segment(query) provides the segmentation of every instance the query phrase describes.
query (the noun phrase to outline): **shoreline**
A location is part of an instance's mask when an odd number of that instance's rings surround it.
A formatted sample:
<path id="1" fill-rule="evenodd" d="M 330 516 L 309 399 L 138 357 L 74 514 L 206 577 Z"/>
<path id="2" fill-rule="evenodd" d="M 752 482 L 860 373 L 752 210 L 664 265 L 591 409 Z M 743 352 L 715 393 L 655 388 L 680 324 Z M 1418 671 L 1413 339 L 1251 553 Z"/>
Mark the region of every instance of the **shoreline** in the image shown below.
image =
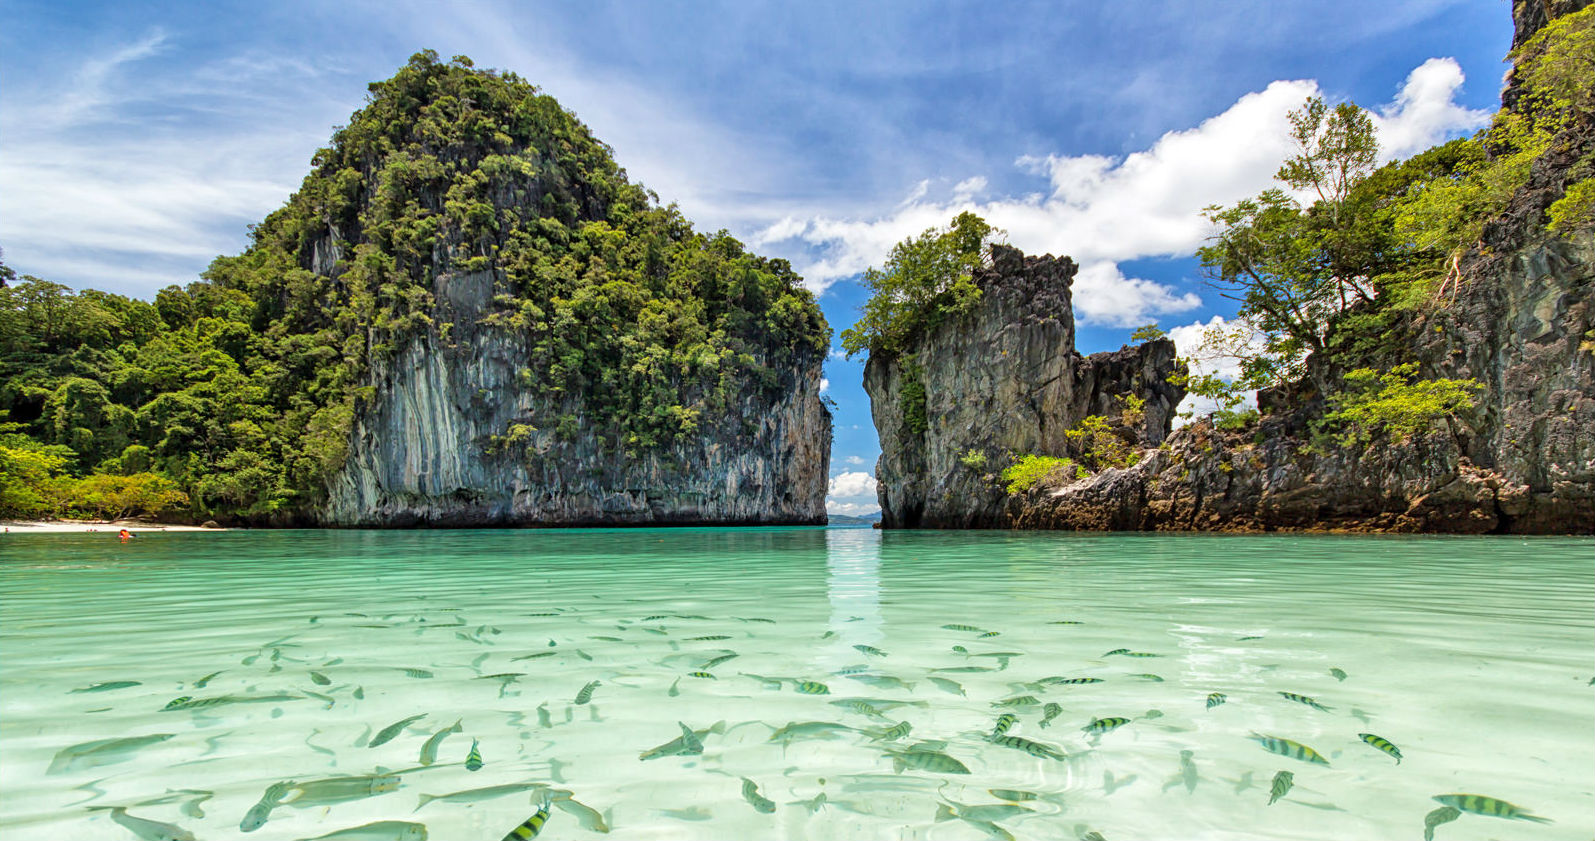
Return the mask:
<path id="1" fill-rule="evenodd" d="M 67 534 L 100 533 L 115 534 L 124 528 L 131 533 L 163 532 L 224 531 L 229 530 L 221 527 L 209 528 L 198 526 L 167 524 L 154 524 L 131 520 L 101 521 L 73 520 L 0 520 L 0 534 Z"/>

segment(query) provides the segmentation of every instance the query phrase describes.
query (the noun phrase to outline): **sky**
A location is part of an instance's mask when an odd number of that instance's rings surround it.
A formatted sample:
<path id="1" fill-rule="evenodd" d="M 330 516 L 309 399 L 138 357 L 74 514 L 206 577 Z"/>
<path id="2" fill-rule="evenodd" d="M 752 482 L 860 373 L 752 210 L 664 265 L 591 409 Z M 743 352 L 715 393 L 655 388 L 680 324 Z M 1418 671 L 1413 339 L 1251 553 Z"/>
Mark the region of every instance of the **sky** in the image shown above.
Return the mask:
<path id="1" fill-rule="evenodd" d="M 1357 103 L 1375 113 L 1384 160 L 1399 158 L 1480 127 L 1497 106 L 1512 24 L 1507 0 L 1223 0 L 1219 2 L 877 3 L 495 2 L 17 2 L 0 4 L 0 244 L 12 269 L 69 285 L 149 298 L 164 285 L 190 283 L 215 256 L 242 250 L 249 226 L 283 203 L 308 171 L 311 156 L 364 100 L 367 82 L 389 77 L 416 51 L 427 48 L 519 74 L 562 102 L 609 144 L 626 171 L 706 230 L 726 229 L 763 254 L 791 259 L 837 332 L 853 324 L 864 297 L 857 275 L 882 261 L 892 244 L 970 209 L 982 214 L 1027 253 L 1069 254 L 1081 264 L 1074 300 L 1081 353 L 1117 349 L 1138 324 L 1156 321 L 1191 355 L 1203 329 L 1234 317 L 1233 305 L 1204 283 L 1191 253 L 1211 234 L 1199 211 L 1265 190 L 1289 148 L 1284 116 L 1311 95 Z M 862 361 L 833 353 L 825 367 L 825 393 L 837 403 L 829 511 L 862 515 L 877 509 L 873 473 L 879 449 L 862 384 Z"/>

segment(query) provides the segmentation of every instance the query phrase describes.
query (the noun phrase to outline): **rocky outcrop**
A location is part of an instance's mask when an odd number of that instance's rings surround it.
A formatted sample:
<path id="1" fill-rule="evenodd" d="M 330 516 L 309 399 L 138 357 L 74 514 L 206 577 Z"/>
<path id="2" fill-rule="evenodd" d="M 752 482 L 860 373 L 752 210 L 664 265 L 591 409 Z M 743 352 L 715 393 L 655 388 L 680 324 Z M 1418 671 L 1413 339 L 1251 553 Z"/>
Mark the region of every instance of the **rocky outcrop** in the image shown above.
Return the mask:
<path id="1" fill-rule="evenodd" d="M 1542 157 L 1504 214 L 1486 224 L 1481 243 L 1459 262 L 1460 281 L 1444 305 L 1417 312 L 1399 325 L 1375 353 L 1310 360 L 1310 375 L 1299 383 L 1260 394 L 1261 424 L 1243 432 L 1227 432 L 1202 423 L 1175 432 L 1161 448 L 1130 469 L 1112 470 L 1066 486 L 1037 490 L 1025 499 L 1015 524 L 1029 528 L 1261 530 L 1284 529 L 1480 533 L 1595 533 L 1595 230 L 1560 238 L 1544 230 L 1545 209 L 1563 194 L 1574 163 L 1595 148 L 1595 123 L 1587 114 Z M 1323 412 L 1323 400 L 1310 383 L 1331 382 L 1351 367 L 1383 369 L 1416 361 L 1421 377 L 1475 379 L 1483 386 L 1474 410 L 1409 442 L 1376 441 L 1367 448 L 1310 447 L 1310 424 Z M 1518 44 L 1545 23 L 1545 4 L 1517 2 Z M 1588 6 L 1585 0 L 1552 3 L 1558 13 Z"/>
<path id="2" fill-rule="evenodd" d="M 890 357 L 872 354 L 865 368 L 865 383 L 882 449 L 876 472 L 883 527 L 972 528 L 1008 526 L 1019 510 L 992 475 L 1021 454 L 1069 456 L 1075 451 L 1064 432 L 1089 414 L 1119 415 L 1125 394 L 1146 398 L 1145 425 L 1131 435 L 1153 445 L 1163 440 L 1183 392 L 1166 381 L 1174 369 L 1174 346 L 1165 340 L 1086 357 L 1075 351 L 1070 285 L 1078 268 L 1070 258 L 1026 257 L 1014 248 L 995 246 L 991 267 L 976 272 L 973 279 L 983 295 L 974 312 L 943 324 L 921 338 L 908 353 Z M 908 405 L 923 387 L 925 430 L 916 431 Z"/>
<path id="3" fill-rule="evenodd" d="M 436 330 L 424 332 L 393 358 L 374 366 L 371 397 L 357 414 L 345 468 L 330 482 L 322 523 L 339 526 L 549 526 L 683 524 L 823 524 L 831 430 L 829 414 L 818 395 L 822 359 L 812 353 L 781 370 L 776 388 L 747 387 L 735 412 L 706 422 L 703 436 L 631 456 L 586 410 L 581 395 L 552 403 L 525 377 L 524 360 L 531 357 L 528 335 L 481 324 L 496 286 L 493 271 L 438 275 L 434 321 L 454 325 L 447 341 Z M 559 430 L 554 418 L 575 417 L 577 427 Z"/>

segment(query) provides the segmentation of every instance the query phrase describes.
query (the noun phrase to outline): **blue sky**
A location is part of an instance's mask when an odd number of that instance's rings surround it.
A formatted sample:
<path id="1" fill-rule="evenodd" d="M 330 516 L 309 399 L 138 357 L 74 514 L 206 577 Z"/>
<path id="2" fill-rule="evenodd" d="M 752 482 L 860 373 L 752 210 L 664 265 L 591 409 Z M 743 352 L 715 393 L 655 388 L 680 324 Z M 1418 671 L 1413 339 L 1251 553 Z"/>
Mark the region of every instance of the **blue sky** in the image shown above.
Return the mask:
<path id="1" fill-rule="evenodd" d="M 632 176 L 682 208 L 702 229 L 726 228 L 762 253 L 790 258 L 815 290 L 834 329 L 851 325 L 862 297 L 854 278 L 900 239 L 971 207 L 1002 227 L 1023 250 L 1073 255 L 1083 266 L 1075 293 L 1081 352 L 1117 348 L 1133 325 L 1157 319 L 1186 348 L 1209 320 L 1234 314 L 1199 278 L 1189 255 L 1206 234 L 1197 210 L 1259 191 L 1285 154 L 1283 115 L 1313 93 L 1375 110 L 1387 155 L 1402 156 L 1476 127 L 1496 105 L 1512 28 L 1507 0 L 988 3 L 970 3 L 343 3 L 0 3 L 0 246 L 13 269 L 73 285 L 148 297 L 165 284 L 190 282 L 215 255 L 241 250 L 248 226 L 282 203 L 306 172 L 311 155 L 363 100 L 366 82 L 387 77 L 419 48 L 472 56 L 478 65 L 513 70 L 558 98 L 609 143 Z M 833 511 L 874 509 L 870 478 L 878 448 L 861 385 L 861 360 L 828 362 L 829 393 L 837 403 Z"/>

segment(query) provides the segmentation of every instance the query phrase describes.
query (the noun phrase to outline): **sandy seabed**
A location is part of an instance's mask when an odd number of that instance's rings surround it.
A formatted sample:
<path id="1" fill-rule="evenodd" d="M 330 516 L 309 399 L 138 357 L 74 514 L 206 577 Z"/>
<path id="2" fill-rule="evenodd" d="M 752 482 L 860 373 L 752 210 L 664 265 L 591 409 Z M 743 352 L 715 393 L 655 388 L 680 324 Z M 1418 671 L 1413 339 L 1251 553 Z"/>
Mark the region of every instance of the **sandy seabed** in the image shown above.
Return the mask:
<path id="1" fill-rule="evenodd" d="M 125 529 L 133 533 L 193 531 L 220 531 L 226 529 L 181 525 L 152 524 L 136 521 L 90 521 L 68 520 L 34 521 L 0 520 L 0 534 L 72 534 L 102 532 L 116 534 Z"/>

